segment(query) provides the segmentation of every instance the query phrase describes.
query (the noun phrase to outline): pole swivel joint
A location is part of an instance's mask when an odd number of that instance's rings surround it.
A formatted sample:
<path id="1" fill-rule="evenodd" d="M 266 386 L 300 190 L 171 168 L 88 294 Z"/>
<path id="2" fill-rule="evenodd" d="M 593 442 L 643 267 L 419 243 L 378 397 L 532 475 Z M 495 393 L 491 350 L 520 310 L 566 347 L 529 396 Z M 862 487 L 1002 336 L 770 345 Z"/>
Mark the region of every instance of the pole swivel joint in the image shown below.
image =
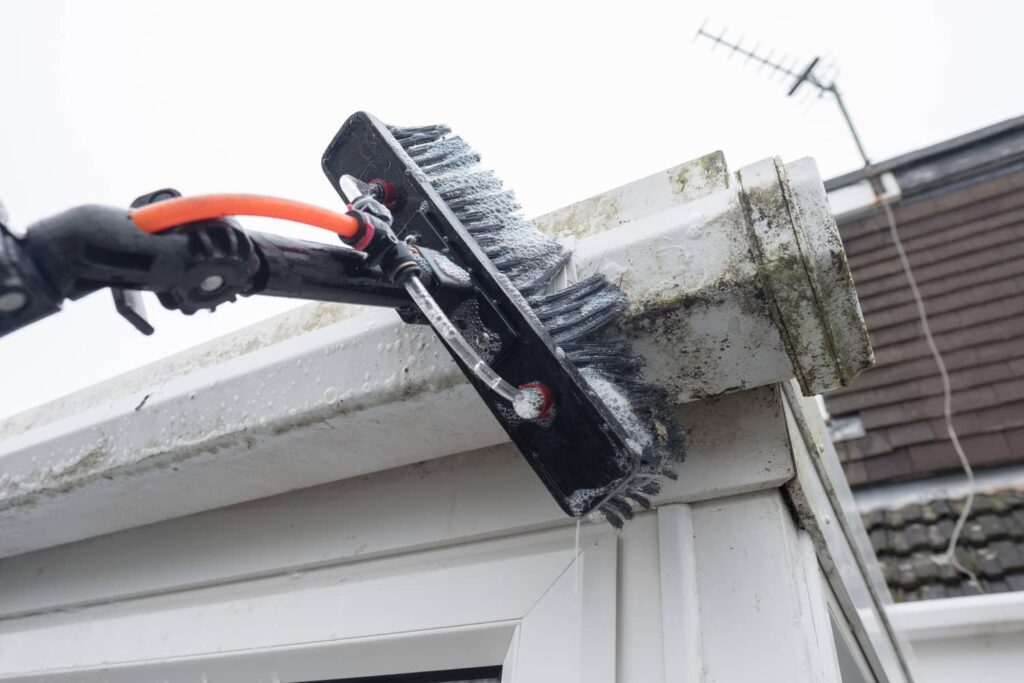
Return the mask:
<path id="1" fill-rule="evenodd" d="M 368 264 L 380 268 L 389 281 L 399 285 L 411 276 L 422 275 L 422 269 L 411 246 L 397 237 L 392 228 L 392 214 L 386 206 L 369 194 L 362 194 L 353 200 L 347 213 L 358 221 L 359 229 L 354 237 L 341 239 L 348 245 L 368 255 Z"/>

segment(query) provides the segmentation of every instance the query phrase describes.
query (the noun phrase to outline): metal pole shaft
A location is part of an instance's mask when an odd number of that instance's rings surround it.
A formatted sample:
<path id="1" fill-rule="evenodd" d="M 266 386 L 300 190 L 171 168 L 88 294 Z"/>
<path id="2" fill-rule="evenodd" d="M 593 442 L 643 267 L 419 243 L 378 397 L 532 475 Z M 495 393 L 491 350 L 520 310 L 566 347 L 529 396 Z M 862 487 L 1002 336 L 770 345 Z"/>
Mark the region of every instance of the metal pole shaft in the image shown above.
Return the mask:
<path id="1" fill-rule="evenodd" d="M 857 147 L 865 166 L 870 166 L 871 163 L 851 118 L 845 106 L 845 104 L 839 91 L 835 84 L 830 84 L 826 89 L 832 93 Z"/>

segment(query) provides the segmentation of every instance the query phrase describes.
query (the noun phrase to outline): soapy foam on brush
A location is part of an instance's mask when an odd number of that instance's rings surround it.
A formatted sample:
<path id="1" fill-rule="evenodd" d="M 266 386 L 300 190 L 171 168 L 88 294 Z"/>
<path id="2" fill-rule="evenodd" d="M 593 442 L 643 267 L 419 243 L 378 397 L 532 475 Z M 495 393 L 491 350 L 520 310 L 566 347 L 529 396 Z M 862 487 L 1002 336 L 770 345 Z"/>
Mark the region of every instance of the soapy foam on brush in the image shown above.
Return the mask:
<path id="1" fill-rule="evenodd" d="M 533 387 L 527 387 L 522 389 L 520 394 L 513 402 L 513 407 L 517 415 L 522 418 L 528 420 L 532 420 L 539 417 L 544 407 L 545 399 L 543 393 L 539 390 Z"/>
<path id="2" fill-rule="evenodd" d="M 590 367 L 585 367 L 580 370 L 582 376 L 633 438 L 627 440 L 626 445 L 633 454 L 639 456 L 645 448 L 651 444 L 653 439 L 644 422 L 635 411 L 632 403 L 627 396 L 598 369 Z"/>
<path id="3" fill-rule="evenodd" d="M 463 284 L 467 284 L 471 282 L 469 273 L 442 254 L 436 254 L 435 260 L 440 269 L 449 277 L 456 282 Z"/>

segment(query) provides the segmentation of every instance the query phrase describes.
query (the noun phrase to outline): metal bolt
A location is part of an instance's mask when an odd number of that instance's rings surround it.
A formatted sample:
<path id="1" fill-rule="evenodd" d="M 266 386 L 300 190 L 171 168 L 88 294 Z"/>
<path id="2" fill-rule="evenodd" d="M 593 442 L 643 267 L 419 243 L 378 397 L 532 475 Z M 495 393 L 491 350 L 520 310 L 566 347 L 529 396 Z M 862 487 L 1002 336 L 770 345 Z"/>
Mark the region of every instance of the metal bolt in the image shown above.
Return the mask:
<path id="1" fill-rule="evenodd" d="M 224 277 L 214 274 L 206 277 L 200 282 L 199 287 L 203 292 L 212 293 L 222 288 L 224 284 Z"/>
<path id="2" fill-rule="evenodd" d="M 0 313 L 11 313 L 22 309 L 28 302 L 27 296 L 21 291 L 13 290 L 0 294 Z"/>

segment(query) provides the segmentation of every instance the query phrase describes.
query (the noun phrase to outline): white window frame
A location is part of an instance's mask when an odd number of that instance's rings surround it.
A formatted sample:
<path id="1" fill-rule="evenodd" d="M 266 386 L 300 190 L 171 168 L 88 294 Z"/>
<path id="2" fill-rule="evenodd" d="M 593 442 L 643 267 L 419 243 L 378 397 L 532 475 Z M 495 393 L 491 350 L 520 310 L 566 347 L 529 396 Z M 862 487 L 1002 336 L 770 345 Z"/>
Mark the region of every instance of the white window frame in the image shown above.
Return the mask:
<path id="1" fill-rule="evenodd" d="M 0 621 L 0 680 L 98 683 L 255 681 L 281 683 L 503 665 L 502 683 L 582 680 L 612 683 L 615 679 L 617 537 L 601 526 L 584 528 L 577 556 L 574 528 L 564 528 L 313 570 L 295 574 L 179 591 L 68 612 L 37 615 Z"/>

